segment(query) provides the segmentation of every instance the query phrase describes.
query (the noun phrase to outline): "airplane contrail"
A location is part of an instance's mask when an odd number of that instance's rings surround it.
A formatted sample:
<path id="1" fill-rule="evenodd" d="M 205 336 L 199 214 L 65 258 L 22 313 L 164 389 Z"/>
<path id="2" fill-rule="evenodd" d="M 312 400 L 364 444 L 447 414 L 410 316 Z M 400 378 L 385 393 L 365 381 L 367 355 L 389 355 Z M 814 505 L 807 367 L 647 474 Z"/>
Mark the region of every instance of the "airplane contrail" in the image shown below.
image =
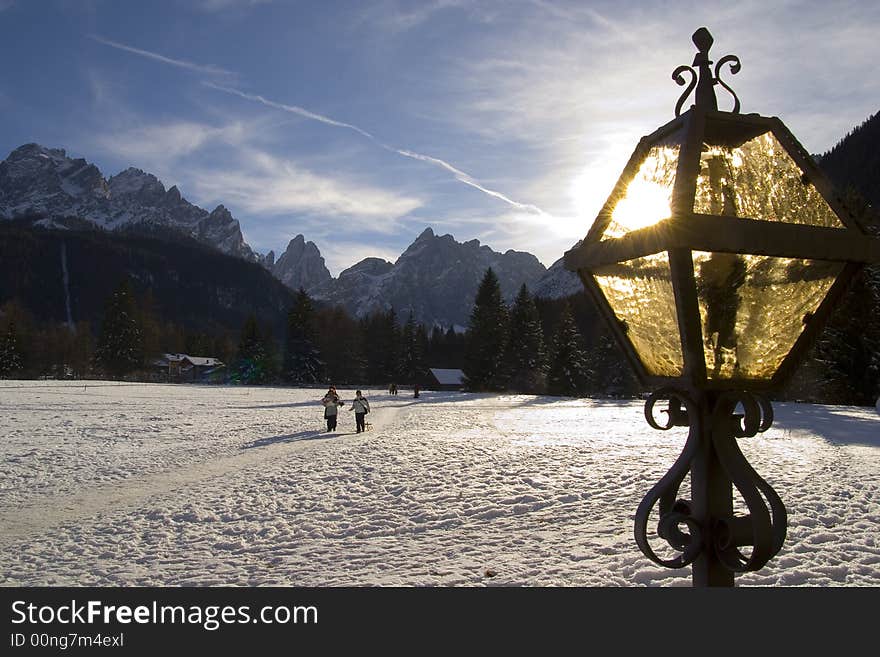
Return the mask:
<path id="1" fill-rule="evenodd" d="M 478 183 L 473 177 L 442 159 L 404 149 L 397 148 L 384 143 L 367 131 L 353 124 L 342 122 L 295 105 L 289 105 L 271 100 L 260 95 L 247 93 L 234 88 L 203 80 L 205 86 L 252 102 L 256 102 L 272 108 L 277 109 L 332 126 L 351 130 L 370 140 L 383 149 L 405 157 L 440 167 L 453 174 L 454 178 L 460 182 L 519 209 L 543 215 L 548 214 L 535 205 L 518 202 L 501 193 Z M 214 76 L 218 75 L 233 76 L 233 72 L 212 66 L 208 66 L 172 58 L 153 52 L 133 47 L 95 35 L 89 35 L 90 38 L 102 44 L 163 63 Z"/>
<path id="2" fill-rule="evenodd" d="M 440 167 L 450 172 L 458 181 L 517 208 L 543 215 L 547 213 L 537 206 L 518 202 L 497 191 L 488 188 L 478 183 L 472 176 L 441 159 L 409 150 L 397 148 L 384 143 L 370 133 L 355 125 L 339 121 L 310 111 L 298 106 L 289 105 L 270 100 L 260 95 L 246 93 L 237 89 L 208 82 L 204 82 L 205 86 L 248 100 L 333 126 L 352 130 L 369 139 L 382 148 L 393 153 Z"/>
<path id="3" fill-rule="evenodd" d="M 358 127 L 350 124 L 334 120 L 328 117 L 312 112 L 300 107 L 271 101 L 260 95 L 246 93 L 233 88 L 224 86 L 209 82 L 202 83 L 208 87 L 274 108 L 295 114 L 333 126 L 350 129 L 374 141 L 377 141 L 374 136 Z"/>
<path id="4" fill-rule="evenodd" d="M 104 45 L 135 54 L 163 63 L 200 73 L 212 75 L 233 76 L 237 74 L 215 66 L 197 64 L 189 61 L 171 58 L 160 54 L 130 46 L 95 35 L 89 35 L 89 38 Z"/>
<path id="5" fill-rule="evenodd" d="M 542 215 L 546 213 L 538 207 L 534 205 L 521 203 L 513 200 L 501 193 L 487 188 L 477 183 L 471 176 L 448 163 L 440 159 L 410 151 L 393 148 L 380 143 L 385 148 L 403 156 L 430 163 L 437 165 L 453 173 L 456 179 L 463 183 L 501 200 L 515 207 L 522 209 L 531 211 Z"/>

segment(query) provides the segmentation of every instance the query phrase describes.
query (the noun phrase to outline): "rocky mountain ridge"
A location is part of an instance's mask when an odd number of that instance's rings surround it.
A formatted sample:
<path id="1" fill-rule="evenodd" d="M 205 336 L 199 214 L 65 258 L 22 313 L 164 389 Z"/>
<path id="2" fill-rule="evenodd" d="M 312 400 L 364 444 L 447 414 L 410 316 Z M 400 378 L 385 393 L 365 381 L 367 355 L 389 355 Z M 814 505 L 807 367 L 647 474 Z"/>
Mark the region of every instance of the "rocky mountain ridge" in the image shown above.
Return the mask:
<path id="1" fill-rule="evenodd" d="M 577 278 L 557 266 L 548 271 L 532 254 L 510 250 L 501 254 L 475 239 L 460 243 L 451 235 L 436 236 L 430 227 L 425 229 L 394 263 L 370 257 L 350 267 L 333 279 L 317 246 L 300 234 L 291 239 L 282 255 L 256 253 L 243 239 L 239 221 L 221 204 L 210 212 L 186 200 L 176 186 L 167 189 L 157 177 L 133 166 L 106 179 L 96 166 L 81 158 L 70 158 L 64 149 L 54 149 L 31 143 L 15 149 L 0 165 L 0 218 L 14 219 L 28 217 L 37 225 L 48 228 L 95 228 L 115 232 L 146 229 L 154 234 L 183 234 L 229 255 L 260 264 L 291 290 L 304 289 L 321 301 L 342 306 L 356 317 L 393 307 L 403 317 L 411 311 L 416 319 L 429 325 L 465 327 L 476 290 L 485 270 L 491 266 L 499 278 L 504 295 L 511 299 L 523 283 L 533 290 L 544 289 L 551 296 L 579 290 Z"/>
<path id="2" fill-rule="evenodd" d="M 176 186 L 167 190 L 156 177 L 139 169 L 130 168 L 106 180 L 97 167 L 83 159 L 69 158 L 64 149 L 51 149 L 31 142 L 16 149 L 0 164 L 0 217 L 8 218 L 33 217 L 38 225 L 62 228 L 89 222 L 96 227 L 111 231 L 142 224 L 183 233 L 228 254 L 253 262 L 260 262 L 261 258 L 244 242 L 239 223 L 222 204 L 209 212 L 185 200 Z"/>
<path id="3" fill-rule="evenodd" d="M 492 267 L 499 279 L 503 295 L 507 298 L 513 298 L 521 285 L 525 284 L 530 288 L 545 274 L 546 269 L 533 254 L 511 250 L 501 254 L 475 240 L 459 243 L 449 234 L 437 236 L 430 227 L 425 229 L 394 263 L 377 258 L 367 258 L 340 273 L 339 277 L 309 290 L 317 299 L 346 308 L 354 316 L 363 316 L 373 311 L 394 309 L 402 318 L 411 312 L 416 320 L 427 325 L 466 327 L 477 289 L 487 268 Z"/>

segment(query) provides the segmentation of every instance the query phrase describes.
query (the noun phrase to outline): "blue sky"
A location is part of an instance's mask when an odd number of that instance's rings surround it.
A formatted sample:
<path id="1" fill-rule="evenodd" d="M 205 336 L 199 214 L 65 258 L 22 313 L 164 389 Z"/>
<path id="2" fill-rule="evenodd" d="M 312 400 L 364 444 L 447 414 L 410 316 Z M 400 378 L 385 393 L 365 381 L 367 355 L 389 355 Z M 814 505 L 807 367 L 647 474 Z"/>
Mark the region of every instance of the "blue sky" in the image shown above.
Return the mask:
<path id="1" fill-rule="evenodd" d="M 779 116 L 810 152 L 823 153 L 880 107 L 880 76 L 875 74 L 879 54 L 880 2 L 855 2 L 606 2 L 547 0 L 306 1 L 282 0 L 0 0 L 0 159 L 23 143 L 37 142 L 94 162 L 107 177 L 131 165 L 156 174 L 169 187 L 176 184 L 187 199 L 209 210 L 223 202 L 240 221 L 246 239 L 257 251 L 280 253 L 299 232 L 317 244 L 333 274 L 369 255 L 393 260 L 427 226 L 463 241 L 475 238 L 497 250 L 529 250 L 548 266 L 585 234 L 639 138 L 671 119 L 681 89 L 669 78 L 673 68 L 693 61 L 692 31 L 705 24 L 715 36 L 714 59 L 733 52 L 743 60 L 740 74 L 726 77 L 742 101 L 742 111 Z M 720 109 L 730 109 L 730 101 L 719 93 Z"/>

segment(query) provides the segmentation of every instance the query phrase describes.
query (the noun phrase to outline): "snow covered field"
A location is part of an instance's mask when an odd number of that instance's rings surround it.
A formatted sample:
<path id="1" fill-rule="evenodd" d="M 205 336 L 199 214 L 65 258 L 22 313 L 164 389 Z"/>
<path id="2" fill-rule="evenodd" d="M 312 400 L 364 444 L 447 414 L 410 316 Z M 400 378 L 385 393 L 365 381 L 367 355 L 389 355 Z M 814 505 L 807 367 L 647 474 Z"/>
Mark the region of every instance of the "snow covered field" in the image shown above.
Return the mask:
<path id="1" fill-rule="evenodd" d="M 690 584 L 690 569 L 672 571 L 658 567 L 641 555 L 632 538 L 633 513 L 645 493 L 667 471 L 683 446 L 684 431 L 656 432 L 643 421 L 642 402 L 424 392 L 418 401 L 405 391 L 396 397 L 370 389 L 372 431 L 355 435 L 353 414 L 343 408 L 337 434 L 321 433 L 320 390 L 35 381 L 0 382 L 0 585 L 302 585 L 396 585 L 661 586 Z M 737 577 L 738 585 L 833 586 L 879 586 L 880 578 L 880 416 L 872 409 L 775 403 L 776 420 L 771 431 L 740 443 L 753 465 L 777 490 L 789 510 L 789 534 L 782 551 L 761 572 Z M 340 391 L 348 402 L 354 391 Z"/>

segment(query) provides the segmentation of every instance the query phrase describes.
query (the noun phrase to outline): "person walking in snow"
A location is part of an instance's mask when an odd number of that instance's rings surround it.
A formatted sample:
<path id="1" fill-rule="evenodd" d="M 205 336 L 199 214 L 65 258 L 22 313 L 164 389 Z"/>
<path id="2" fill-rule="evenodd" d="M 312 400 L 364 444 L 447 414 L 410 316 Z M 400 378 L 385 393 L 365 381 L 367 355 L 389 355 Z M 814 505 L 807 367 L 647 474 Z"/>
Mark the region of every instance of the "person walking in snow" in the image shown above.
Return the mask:
<path id="1" fill-rule="evenodd" d="M 356 390 L 356 396 L 352 404 L 351 410 L 355 411 L 356 427 L 357 427 L 356 432 L 359 433 L 365 430 L 365 415 L 370 412 L 370 406 L 368 400 L 363 396 L 361 390 Z"/>
<path id="2" fill-rule="evenodd" d="M 322 398 L 322 403 L 324 407 L 324 417 L 327 423 L 327 432 L 335 431 L 337 424 L 338 408 L 344 406 L 344 402 L 341 401 L 336 391 L 335 387 L 331 386 L 326 395 Z"/>

